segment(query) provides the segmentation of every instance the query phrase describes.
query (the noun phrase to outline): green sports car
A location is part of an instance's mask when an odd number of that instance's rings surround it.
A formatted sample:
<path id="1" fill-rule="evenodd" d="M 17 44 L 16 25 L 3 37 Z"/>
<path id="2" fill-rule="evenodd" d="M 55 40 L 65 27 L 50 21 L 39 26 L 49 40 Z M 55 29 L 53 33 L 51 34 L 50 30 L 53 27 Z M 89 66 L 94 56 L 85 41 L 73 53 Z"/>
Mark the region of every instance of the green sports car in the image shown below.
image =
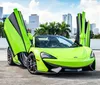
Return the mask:
<path id="1" fill-rule="evenodd" d="M 64 37 L 60 36 L 46 35 L 42 35 L 40 36 L 36 36 L 35 39 L 35 46 L 30 49 L 30 52 L 27 63 L 28 63 L 28 68 L 29 72 L 39 72 L 37 71 L 42 72 L 54 72 L 58 73 L 58 72 L 75 71 L 90 71 L 88 70 L 92 71 L 95 70 L 95 58 L 94 54 L 90 48 L 80 45 L 76 44 L 69 40 Z"/>
<path id="2" fill-rule="evenodd" d="M 91 49 L 88 47 L 87 47 L 74 43 L 66 38 L 61 36 L 47 35 L 39 35 L 41 36 L 37 36 L 33 38 L 34 40 L 34 46 L 31 47 L 29 51 L 28 58 L 26 55 L 26 60 L 24 55 L 24 58 L 22 58 L 23 62 L 27 64 L 26 66 L 30 73 L 45 72 L 53 72 L 58 73 L 58 72 L 75 71 L 91 71 L 95 70 L 95 56 Z M 15 61 L 15 62 L 10 58 L 12 58 L 11 55 L 12 55 L 10 50 L 8 53 L 8 58 L 9 64 L 12 64 L 17 62 L 19 61 Z"/>
<path id="3" fill-rule="evenodd" d="M 9 46 L 7 50 L 8 64 L 11 65 L 15 65 L 13 64 L 20 65 L 27 67 L 27 68 L 30 73 L 35 74 L 41 72 L 45 73 L 50 72 L 59 73 L 59 72 L 78 71 L 91 71 L 95 70 L 95 56 L 92 50 L 89 46 L 90 46 L 90 27 L 88 22 L 84 22 L 86 21 L 84 16 L 84 12 L 83 14 L 78 14 L 77 18 L 78 24 L 78 29 L 77 36 L 75 40 L 75 42 L 73 42 L 62 36 L 56 35 L 38 35 L 33 37 L 30 33 L 27 32 L 24 20 L 22 15 L 21 12 L 16 9 L 14 9 L 14 11 L 5 21 L 4 30 L 8 44 L 9 44 Z M 80 23 L 79 25 L 79 21 L 83 21 Z M 83 30 L 84 26 L 86 28 Z"/>

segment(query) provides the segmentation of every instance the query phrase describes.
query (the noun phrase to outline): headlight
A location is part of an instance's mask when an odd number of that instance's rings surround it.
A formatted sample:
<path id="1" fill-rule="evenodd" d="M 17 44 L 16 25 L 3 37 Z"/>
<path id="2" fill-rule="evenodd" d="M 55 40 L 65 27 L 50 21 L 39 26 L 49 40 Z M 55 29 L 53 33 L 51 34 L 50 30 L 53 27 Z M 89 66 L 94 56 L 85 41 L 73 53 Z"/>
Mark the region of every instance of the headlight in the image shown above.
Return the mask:
<path id="1" fill-rule="evenodd" d="M 90 57 L 91 58 L 95 57 L 95 55 L 92 50 Z"/>
<path id="2" fill-rule="evenodd" d="M 49 54 L 43 52 L 40 54 L 42 58 L 46 58 L 53 59 L 57 59 L 55 57 Z"/>

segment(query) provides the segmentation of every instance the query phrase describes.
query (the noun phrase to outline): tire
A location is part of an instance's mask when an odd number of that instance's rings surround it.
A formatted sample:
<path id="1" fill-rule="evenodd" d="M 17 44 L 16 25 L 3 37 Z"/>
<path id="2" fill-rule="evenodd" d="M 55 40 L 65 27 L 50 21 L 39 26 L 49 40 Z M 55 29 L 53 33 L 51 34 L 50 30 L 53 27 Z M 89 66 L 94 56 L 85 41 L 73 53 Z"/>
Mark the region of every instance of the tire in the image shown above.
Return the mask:
<path id="1" fill-rule="evenodd" d="M 7 60 L 9 65 L 15 65 L 15 63 L 13 61 L 13 54 L 10 47 L 8 47 L 7 50 Z"/>
<path id="2" fill-rule="evenodd" d="M 32 74 L 37 74 L 38 73 L 37 70 L 37 66 L 35 57 L 33 53 L 30 53 L 27 59 L 27 67 L 28 71 Z"/>

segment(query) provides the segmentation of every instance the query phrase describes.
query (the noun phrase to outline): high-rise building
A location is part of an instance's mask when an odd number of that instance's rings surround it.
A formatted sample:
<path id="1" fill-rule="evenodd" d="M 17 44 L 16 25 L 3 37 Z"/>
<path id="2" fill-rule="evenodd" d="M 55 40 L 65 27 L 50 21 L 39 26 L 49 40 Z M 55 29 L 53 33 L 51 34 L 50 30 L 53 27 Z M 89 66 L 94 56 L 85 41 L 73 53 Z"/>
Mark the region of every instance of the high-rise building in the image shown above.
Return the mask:
<path id="1" fill-rule="evenodd" d="M 3 7 L 0 7 L 0 18 L 2 18 L 3 14 Z"/>
<path id="2" fill-rule="evenodd" d="M 67 23 L 66 22 L 67 15 L 65 13 L 63 16 L 63 22 Z"/>
<path id="3" fill-rule="evenodd" d="M 29 22 L 28 29 L 31 29 L 31 33 L 34 34 L 34 30 L 39 27 L 39 16 L 36 14 L 31 14 L 29 17 Z"/>
<path id="4" fill-rule="evenodd" d="M 67 23 L 70 27 L 71 33 L 72 31 L 72 15 L 71 14 L 67 14 Z"/>
<path id="5" fill-rule="evenodd" d="M 63 21 L 70 26 L 71 34 L 72 32 L 72 16 L 69 12 L 68 14 L 64 14 L 63 17 Z"/>
<path id="6" fill-rule="evenodd" d="M 2 22 L 3 12 L 3 7 L 0 7 L 0 22 Z"/>

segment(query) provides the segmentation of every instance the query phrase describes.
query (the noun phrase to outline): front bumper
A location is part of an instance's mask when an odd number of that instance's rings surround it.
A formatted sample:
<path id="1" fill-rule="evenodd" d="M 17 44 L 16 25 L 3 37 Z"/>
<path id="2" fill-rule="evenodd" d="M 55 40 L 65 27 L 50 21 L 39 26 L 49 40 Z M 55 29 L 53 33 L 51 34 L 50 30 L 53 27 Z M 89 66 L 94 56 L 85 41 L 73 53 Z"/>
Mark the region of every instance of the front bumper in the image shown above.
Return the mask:
<path id="1" fill-rule="evenodd" d="M 50 72 L 60 73 L 63 72 L 74 72 L 87 71 L 94 71 L 95 69 L 95 65 L 94 67 L 95 63 L 95 59 L 92 63 L 86 66 L 78 67 L 73 67 L 61 66 L 49 63 L 44 61 L 44 63 L 49 70 L 47 71 Z"/>
<path id="2" fill-rule="evenodd" d="M 65 67 L 76 68 L 84 67 L 89 65 L 92 64 L 95 59 L 96 58 L 90 58 L 86 59 L 76 59 L 70 60 L 72 59 L 67 60 L 63 60 L 55 59 L 43 59 L 43 61 L 44 61 L 51 64 Z"/>

